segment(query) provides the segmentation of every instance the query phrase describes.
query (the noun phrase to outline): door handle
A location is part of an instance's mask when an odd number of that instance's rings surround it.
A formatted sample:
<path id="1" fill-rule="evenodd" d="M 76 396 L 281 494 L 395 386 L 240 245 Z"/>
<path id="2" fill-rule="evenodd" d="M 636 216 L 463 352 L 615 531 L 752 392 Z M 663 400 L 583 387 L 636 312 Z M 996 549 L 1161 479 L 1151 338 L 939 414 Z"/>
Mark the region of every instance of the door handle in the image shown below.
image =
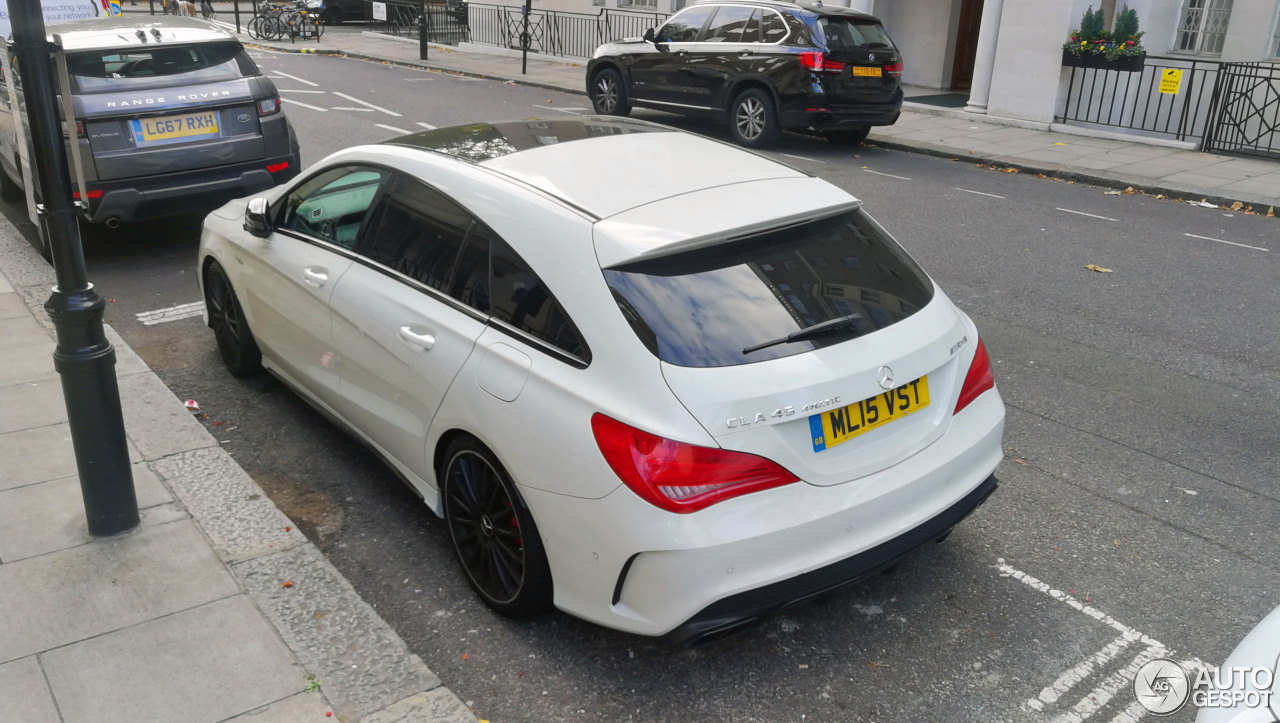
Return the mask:
<path id="1" fill-rule="evenodd" d="M 321 288 L 328 280 L 328 275 L 327 270 L 316 267 L 306 267 L 302 273 L 305 283 L 315 288 Z"/>
<path id="2" fill-rule="evenodd" d="M 410 326 L 406 325 L 399 328 L 399 337 L 409 346 L 419 351 L 424 351 L 429 350 L 434 346 L 435 338 L 432 334 L 421 334 L 414 332 Z"/>

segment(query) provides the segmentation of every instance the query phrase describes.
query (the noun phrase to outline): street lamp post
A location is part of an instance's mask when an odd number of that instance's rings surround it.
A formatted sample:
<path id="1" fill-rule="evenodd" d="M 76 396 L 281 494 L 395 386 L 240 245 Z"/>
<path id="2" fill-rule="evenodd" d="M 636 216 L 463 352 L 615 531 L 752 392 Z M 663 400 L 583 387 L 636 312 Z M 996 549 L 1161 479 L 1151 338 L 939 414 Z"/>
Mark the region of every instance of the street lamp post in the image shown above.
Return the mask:
<path id="1" fill-rule="evenodd" d="M 45 305 L 56 331 L 55 367 L 61 378 L 89 532 L 95 536 L 115 535 L 138 526 L 139 516 L 128 454 L 118 386 L 114 370 L 115 354 L 102 325 L 105 303 L 87 279 L 66 154 L 56 106 L 55 82 L 40 0 L 8 0 L 9 17 L 32 141 L 32 160 L 42 202 L 39 219 L 50 247 L 57 283 Z M 74 143 L 74 119 L 65 119 Z"/>

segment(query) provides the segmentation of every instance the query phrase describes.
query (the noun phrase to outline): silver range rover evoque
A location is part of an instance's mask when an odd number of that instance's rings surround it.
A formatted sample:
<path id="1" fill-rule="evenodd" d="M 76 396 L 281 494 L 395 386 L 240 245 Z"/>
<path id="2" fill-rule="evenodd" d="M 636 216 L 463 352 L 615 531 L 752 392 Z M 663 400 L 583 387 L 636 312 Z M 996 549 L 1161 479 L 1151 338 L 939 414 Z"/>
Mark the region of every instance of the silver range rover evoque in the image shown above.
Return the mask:
<path id="1" fill-rule="evenodd" d="M 63 125 L 68 134 L 75 133 L 83 165 L 89 208 L 87 221 L 113 227 L 123 223 L 189 214 L 203 214 L 233 198 L 259 193 L 293 177 L 300 171 L 299 143 L 281 108 L 278 91 L 233 35 L 210 23 L 189 17 L 155 16 L 142 20 L 120 17 L 49 24 L 47 33 L 60 39 L 70 82 L 74 123 Z M 0 84 L 12 78 L 14 95 L 2 86 L 4 101 L 15 98 L 18 104 L 0 103 L 0 195 L 11 201 L 23 196 L 23 175 L 18 159 L 18 143 L 31 141 L 13 110 L 23 107 L 17 67 L 0 77 Z M 0 61 L 12 63 L 12 53 Z"/>

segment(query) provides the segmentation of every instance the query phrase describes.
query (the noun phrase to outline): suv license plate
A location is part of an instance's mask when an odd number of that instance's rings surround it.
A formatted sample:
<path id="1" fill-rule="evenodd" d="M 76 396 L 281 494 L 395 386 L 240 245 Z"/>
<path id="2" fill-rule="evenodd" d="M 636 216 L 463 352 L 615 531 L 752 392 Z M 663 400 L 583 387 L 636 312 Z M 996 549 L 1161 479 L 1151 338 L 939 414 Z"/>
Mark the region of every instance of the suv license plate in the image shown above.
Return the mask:
<path id="1" fill-rule="evenodd" d="M 879 67 L 862 67 L 854 66 L 852 69 L 852 76 L 881 77 L 882 73 L 882 69 Z"/>
<path id="2" fill-rule="evenodd" d="M 135 140 L 138 144 L 144 144 L 181 139 L 193 139 L 214 137 L 219 134 L 217 111 L 206 111 L 197 113 L 138 119 L 130 121 Z"/>
<path id="3" fill-rule="evenodd" d="M 930 405 L 927 377 L 923 376 L 900 387 L 838 409 L 826 411 L 810 416 L 809 421 L 814 452 L 818 452 L 843 443 L 866 432 L 911 414 Z"/>

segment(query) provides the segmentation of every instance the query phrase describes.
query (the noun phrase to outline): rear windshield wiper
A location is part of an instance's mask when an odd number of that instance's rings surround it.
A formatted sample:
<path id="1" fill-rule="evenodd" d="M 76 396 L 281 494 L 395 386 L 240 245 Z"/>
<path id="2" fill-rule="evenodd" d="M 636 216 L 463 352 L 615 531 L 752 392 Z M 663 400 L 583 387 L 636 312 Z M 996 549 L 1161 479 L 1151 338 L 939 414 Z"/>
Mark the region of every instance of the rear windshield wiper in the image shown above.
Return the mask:
<path id="1" fill-rule="evenodd" d="M 852 328 L 862 319 L 860 314 L 856 313 L 829 320 L 797 331 L 783 337 L 747 347 L 741 351 L 745 355 L 769 347 L 786 343 L 810 340 L 828 334 Z"/>

